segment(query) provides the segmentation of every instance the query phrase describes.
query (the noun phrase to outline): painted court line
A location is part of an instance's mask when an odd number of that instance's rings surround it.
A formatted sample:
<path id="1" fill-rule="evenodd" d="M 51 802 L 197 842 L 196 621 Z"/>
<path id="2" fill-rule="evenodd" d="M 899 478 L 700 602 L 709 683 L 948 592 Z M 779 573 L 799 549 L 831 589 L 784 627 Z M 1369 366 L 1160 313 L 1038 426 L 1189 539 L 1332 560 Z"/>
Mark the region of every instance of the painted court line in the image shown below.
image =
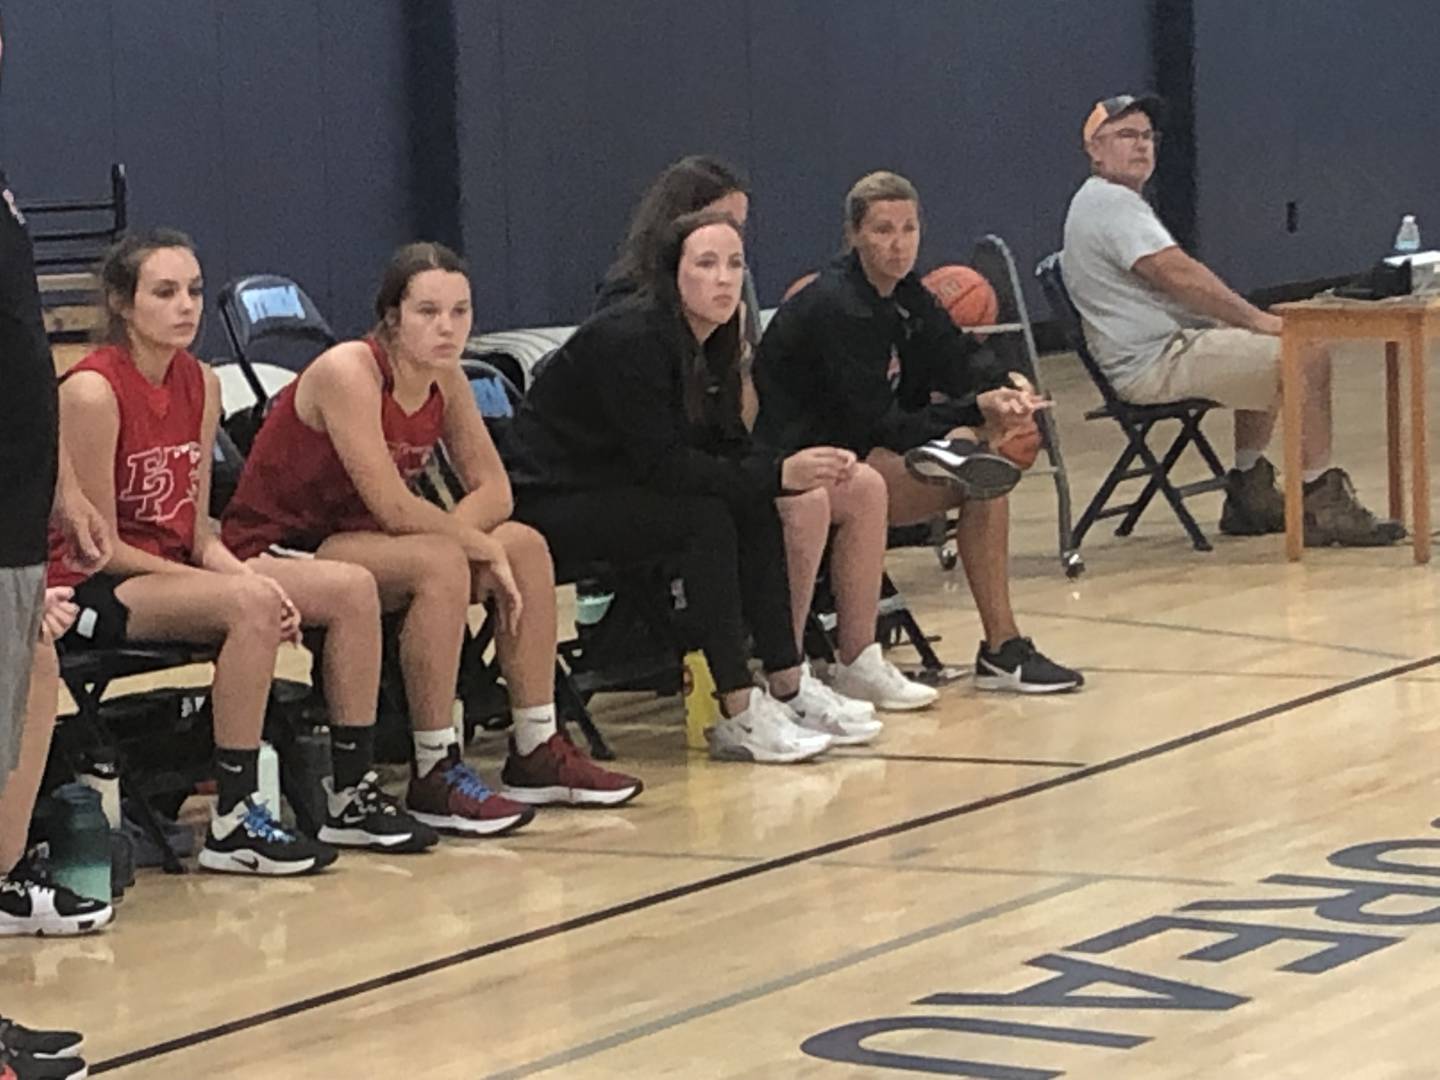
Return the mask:
<path id="1" fill-rule="evenodd" d="M 788 854 L 740 867 L 566 919 L 547 926 L 487 942 L 446 956 L 411 966 L 121 1054 L 90 1066 L 90 1074 L 99 1075 L 242 1032 L 516 948 L 585 928 L 777 870 L 816 860 L 879 840 L 906 833 L 1070 785 L 1134 765 L 1323 701 L 1440 664 L 1440 653 L 1352 679 L 1098 763 L 989 796 Z"/>
<path id="2" fill-rule="evenodd" d="M 527 1063 L 487 1075 L 482 1080 L 516 1080 L 575 1062 L 638 1040 L 780 992 L 910 947 L 1079 890 L 1091 883 L 1085 880 L 1071 879 L 1032 893 L 927 927 L 715 999 L 695 1005 Z"/>

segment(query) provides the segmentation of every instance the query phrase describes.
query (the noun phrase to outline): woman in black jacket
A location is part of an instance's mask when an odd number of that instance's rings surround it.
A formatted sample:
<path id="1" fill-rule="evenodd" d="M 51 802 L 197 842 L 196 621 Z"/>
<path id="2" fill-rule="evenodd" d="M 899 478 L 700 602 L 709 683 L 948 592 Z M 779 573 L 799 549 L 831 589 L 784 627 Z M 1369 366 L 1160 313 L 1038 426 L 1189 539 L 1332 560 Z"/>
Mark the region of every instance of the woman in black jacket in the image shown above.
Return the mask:
<path id="1" fill-rule="evenodd" d="M 822 752 L 839 732 L 819 696 L 806 690 L 792 629 L 784 541 L 775 498 L 783 492 L 802 492 L 842 481 L 856 466 L 852 452 L 815 446 L 783 458 L 756 450 L 739 418 L 738 309 L 744 264 L 738 224 L 721 211 L 684 215 L 673 224 L 652 277 L 637 294 L 592 316 L 548 362 L 526 398 L 513 428 L 519 450 L 511 475 L 517 494 L 517 517 L 543 532 L 559 564 L 598 559 L 617 563 L 673 554 L 680 562 L 687 600 L 719 693 L 722 717 L 710 735 L 714 757 L 777 762 L 799 761 Z M 747 623 L 768 678 L 766 691 L 752 685 L 745 645 Z"/>
<path id="2" fill-rule="evenodd" d="M 1035 693 L 1071 690 L 1083 684 L 1083 676 L 1046 658 L 1018 631 L 1008 593 L 1008 491 L 1020 478 L 1018 466 L 988 446 L 1031 424 L 1033 411 L 1046 405 L 1021 374 L 1001 372 L 988 350 L 956 327 L 914 273 L 920 237 L 919 198 L 908 179 L 881 171 L 860 179 L 846 197 L 846 251 L 780 308 L 761 339 L 754 371 L 761 406 L 755 429 L 758 440 L 785 452 L 820 443 L 850 449 L 886 479 L 891 525 L 915 523 L 959 506 L 958 548 L 986 635 L 977 652 L 976 681 L 979 688 Z"/>

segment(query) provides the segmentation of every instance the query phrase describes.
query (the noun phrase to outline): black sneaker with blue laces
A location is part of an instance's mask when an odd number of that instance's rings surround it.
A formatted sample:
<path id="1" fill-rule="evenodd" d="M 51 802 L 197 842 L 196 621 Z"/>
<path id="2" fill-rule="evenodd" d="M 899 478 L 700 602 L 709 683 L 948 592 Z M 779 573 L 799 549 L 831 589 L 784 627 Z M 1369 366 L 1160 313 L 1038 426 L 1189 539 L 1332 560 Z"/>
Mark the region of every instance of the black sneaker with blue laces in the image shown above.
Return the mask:
<path id="1" fill-rule="evenodd" d="M 322 842 L 335 846 L 401 853 L 418 853 L 435 846 L 439 840 L 438 832 L 417 820 L 399 805 L 399 801 L 379 788 L 379 775 L 371 770 L 354 788 L 334 793 L 330 779 L 322 781 L 326 793 L 327 818 L 318 835 Z"/>
<path id="2" fill-rule="evenodd" d="M 975 663 L 975 681 L 977 689 L 1032 694 L 1063 692 L 1076 689 L 1084 685 L 1084 676 L 1051 660 L 1038 651 L 1029 637 L 1016 637 L 1006 641 L 998 650 L 990 651 L 984 641 L 980 643 Z"/>
<path id="3" fill-rule="evenodd" d="M 252 795 L 224 814 L 217 813 L 212 819 L 206 840 L 199 857 L 200 866 L 211 871 L 241 874 L 283 876 L 313 873 L 331 865 L 337 859 L 337 853 L 332 847 L 286 830 L 273 816 L 267 806 Z"/>

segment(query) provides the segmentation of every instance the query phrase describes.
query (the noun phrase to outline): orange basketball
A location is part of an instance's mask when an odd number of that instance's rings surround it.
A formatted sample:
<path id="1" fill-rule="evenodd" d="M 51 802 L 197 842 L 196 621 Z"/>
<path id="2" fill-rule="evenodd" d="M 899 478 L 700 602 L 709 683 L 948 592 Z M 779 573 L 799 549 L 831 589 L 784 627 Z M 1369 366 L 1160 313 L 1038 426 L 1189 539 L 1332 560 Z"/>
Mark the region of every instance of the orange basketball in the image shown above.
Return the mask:
<path id="1" fill-rule="evenodd" d="M 983 275 L 970 267 L 962 265 L 945 265 L 934 269 L 921 280 L 947 312 L 957 327 L 968 328 L 995 324 L 998 314 L 998 300 L 993 288 Z"/>
<path id="2" fill-rule="evenodd" d="M 785 291 L 782 297 L 782 303 L 797 294 L 814 281 L 818 276 L 818 272 L 810 272 L 795 280 Z"/>

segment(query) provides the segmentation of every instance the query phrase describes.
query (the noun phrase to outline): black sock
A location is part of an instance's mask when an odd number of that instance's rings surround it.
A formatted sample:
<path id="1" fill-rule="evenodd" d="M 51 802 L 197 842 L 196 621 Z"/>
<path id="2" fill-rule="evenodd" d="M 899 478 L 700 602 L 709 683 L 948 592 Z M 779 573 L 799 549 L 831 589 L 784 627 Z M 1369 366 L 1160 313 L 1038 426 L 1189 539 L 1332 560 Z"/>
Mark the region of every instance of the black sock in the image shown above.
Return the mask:
<path id="1" fill-rule="evenodd" d="M 361 726 L 336 726 L 331 728 L 331 752 L 334 791 L 340 792 L 356 786 L 373 765 L 374 726 Z"/>
<path id="2" fill-rule="evenodd" d="M 259 787 L 258 774 L 259 748 L 237 749 L 217 747 L 215 754 L 216 774 L 218 786 L 217 812 L 222 815 L 227 813 L 244 799 L 258 792 Z"/>

